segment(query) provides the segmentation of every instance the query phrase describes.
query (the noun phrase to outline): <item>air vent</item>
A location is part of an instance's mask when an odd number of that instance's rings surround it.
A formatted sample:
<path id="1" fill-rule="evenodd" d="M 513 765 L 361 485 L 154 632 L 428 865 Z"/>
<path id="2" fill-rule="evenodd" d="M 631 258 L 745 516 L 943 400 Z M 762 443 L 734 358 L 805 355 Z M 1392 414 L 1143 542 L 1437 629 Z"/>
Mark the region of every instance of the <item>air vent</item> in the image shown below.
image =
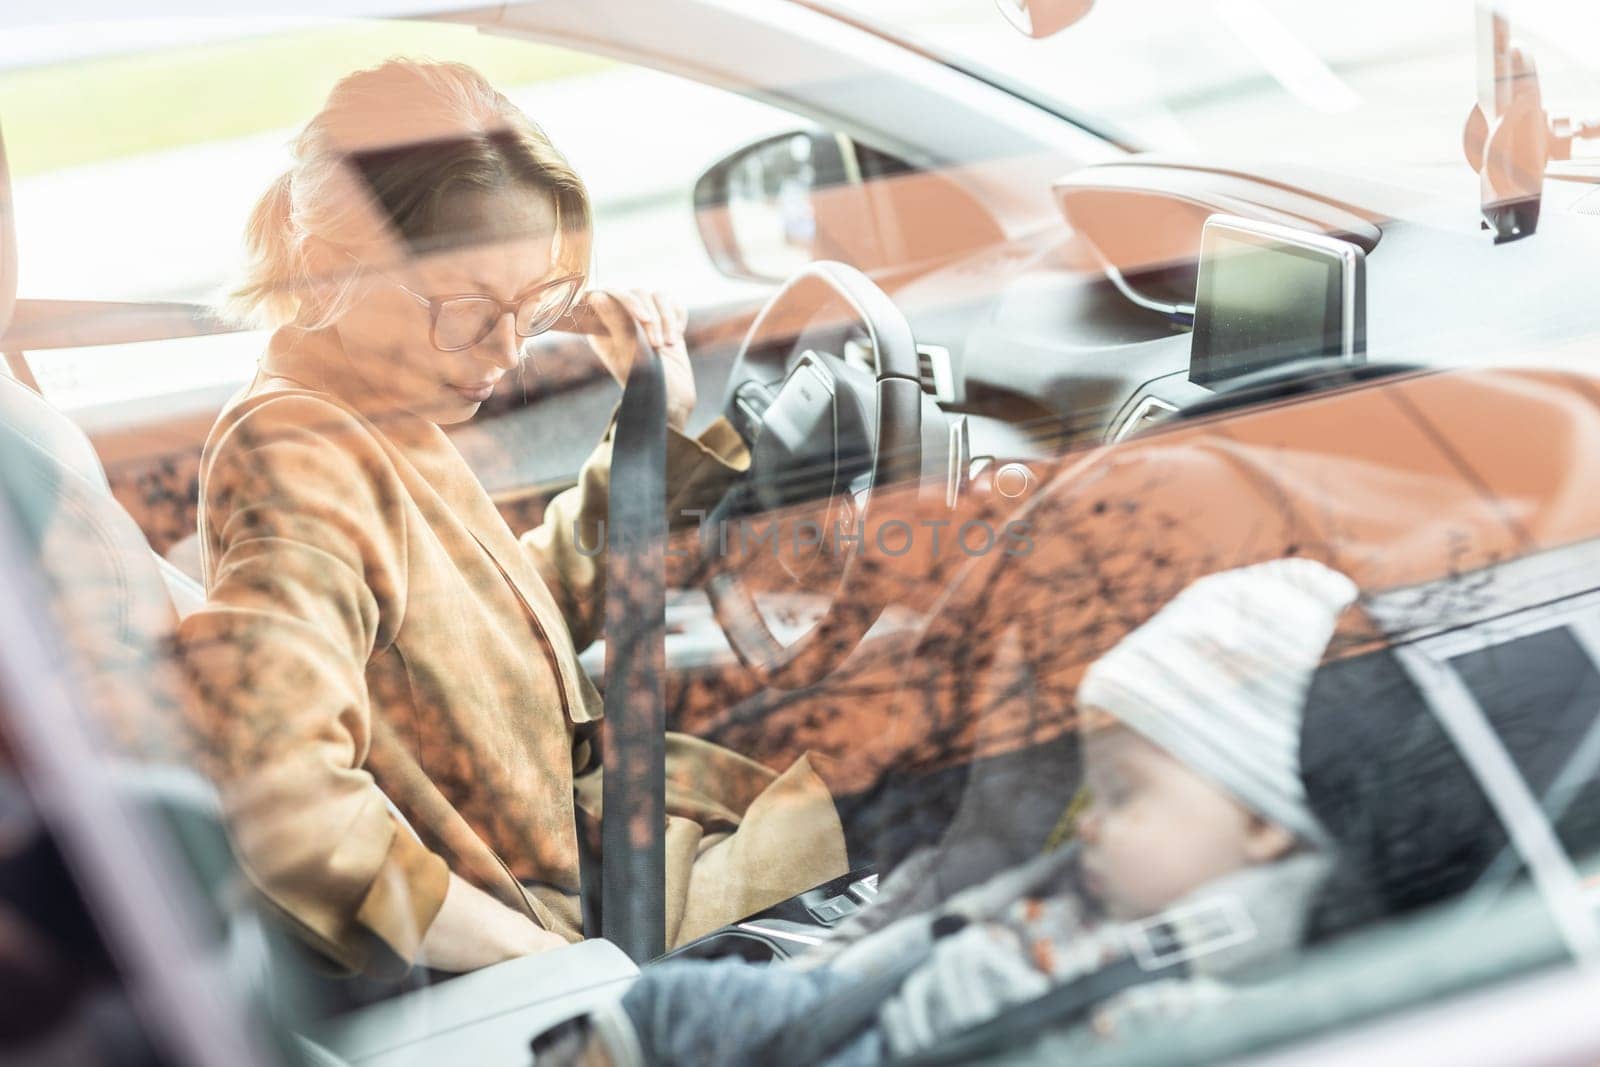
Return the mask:
<path id="1" fill-rule="evenodd" d="M 922 391 L 942 403 L 951 403 L 956 398 L 949 349 L 934 345 L 917 345 L 918 373 Z"/>
<path id="2" fill-rule="evenodd" d="M 950 353 L 946 347 L 934 345 L 917 345 L 918 377 L 922 391 L 945 405 L 956 400 Z M 850 338 L 843 343 L 843 355 L 845 362 L 875 374 L 879 368 L 871 341 L 859 338 Z"/>

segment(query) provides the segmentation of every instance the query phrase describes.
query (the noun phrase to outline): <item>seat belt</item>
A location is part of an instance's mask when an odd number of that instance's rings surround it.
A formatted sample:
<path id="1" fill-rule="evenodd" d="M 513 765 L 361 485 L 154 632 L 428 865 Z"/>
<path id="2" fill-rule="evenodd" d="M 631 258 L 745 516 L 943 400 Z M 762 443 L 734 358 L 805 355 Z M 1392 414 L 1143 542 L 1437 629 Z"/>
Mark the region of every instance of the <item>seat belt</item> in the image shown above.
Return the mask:
<path id="1" fill-rule="evenodd" d="M 600 823 L 580 805 L 575 805 L 580 881 L 579 897 L 582 934 L 587 939 L 603 937 L 603 918 L 601 912 L 601 884 Z"/>
<path id="2" fill-rule="evenodd" d="M 1126 958 L 1052 989 L 1037 998 L 1021 1002 L 984 1021 L 940 1041 L 936 1046 L 909 1055 L 888 1060 L 895 1067 L 930 1067 L 971 1063 L 1042 1036 L 1047 1028 L 1057 1028 L 1076 1021 L 1115 994 L 1160 978 L 1178 977 L 1188 973 L 1187 961 L 1175 961 L 1152 970 L 1133 957 Z"/>
<path id="3" fill-rule="evenodd" d="M 1166 919 L 1155 919 L 1139 925 L 1147 949 L 1052 988 L 1039 997 L 1014 1004 L 994 1016 L 943 1038 L 936 1046 L 888 1061 L 895 1066 L 961 1064 L 995 1054 L 1039 1034 L 1047 1028 L 1074 1022 L 1109 997 L 1140 984 L 1189 974 L 1190 952 L 1174 952 L 1171 946 L 1179 944 L 1177 929 Z M 752 1061 L 783 1067 L 795 1067 L 824 1061 L 875 1024 L 885 1003 L 895 996 L 911 974 L 929 962 L 939 941 L 965 928 L 972 919 L 958 911 L 945 911 L 931 917 L 928 939 L 906 950 L 880 970 L 832 993 L 800 1019 L 778 1028 L 764 1039 Z M 1008 889 L 1014 897 L 1030 896 L 1057 882 L 1065 864 L 1075 863 L 1079 848 L 1074 843 L 1061 852 L 1057 861 L 1039 865 Z"/>
<path id="4" fill-rule="evenodd" d="M 941 1040 L 936 1046 L 887 1061 L 894 1067 L 930 1067 L 974 1062 L 1041 1035 L 1046 1029 L 1074 1022 L 1113 995 L 1160 978 L 1179 977 L 1190 972 L 1185 958 L 1150 966 L 1131 956 L 1054 988 L 1039 997 L 1012 1005 L 998 1014 Z M 800 1024 L 782 1026 L 765 1040 L 751 1061 L 789 1067 L 822 1062 L 874 1025 L 884 1004 L 896 994 L 910 975 L 928 961 L 937 940 L 967 925 L 959 916 L 947 915 L 937 920 L 933 939 L 881 971 L 830 996 L 808 1012 Z"/>
<path id="5" fill-rule="evenodd" d="M 606 538 L 605 643 L 605 684 L 603 709 L 601 851 L 599 919 L 602 933 L 641 966 L 665 952 L 665 690 L 666 385 L 660 358 L 637 327 L 636 353 L 623 392 L 613 434 Z"/>

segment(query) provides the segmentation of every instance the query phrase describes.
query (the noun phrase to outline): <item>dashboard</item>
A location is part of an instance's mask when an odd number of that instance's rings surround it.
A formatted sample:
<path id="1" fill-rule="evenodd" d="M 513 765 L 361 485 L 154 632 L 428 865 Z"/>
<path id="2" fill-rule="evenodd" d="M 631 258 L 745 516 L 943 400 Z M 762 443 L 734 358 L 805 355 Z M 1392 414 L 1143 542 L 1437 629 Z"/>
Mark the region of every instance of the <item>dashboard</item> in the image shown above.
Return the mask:
<path id="1" fill-rule="evenodd" d="M 1423 368 L 1555 364 L 1578 357 L 1598 321 L 1591 273 L 1600 247 L 1600 175 L 1550 180 L 1542 229 L 1533 238 L 1497 245 L 1480 228 L 1474 186 L 1457 199 L 1407 185 L 1285 167 L 1204 164 L 1169 158 L 1133 157 L 1076 171 L 1054 185 L 1063 223 L 956 262 L 890 290 L 926 356 L 923 389 L 949 417 L 960 417 L 973 463 L 1041 461 L 1062 451 L 1121 440 L 1216 398 L 1222 383 L 1191 380 L 1201 242 L 1207 219 L 1220 214 L 1333 240 L 1358 251 L 1364 276 L 1361 345 L 1369 363 Z"/>

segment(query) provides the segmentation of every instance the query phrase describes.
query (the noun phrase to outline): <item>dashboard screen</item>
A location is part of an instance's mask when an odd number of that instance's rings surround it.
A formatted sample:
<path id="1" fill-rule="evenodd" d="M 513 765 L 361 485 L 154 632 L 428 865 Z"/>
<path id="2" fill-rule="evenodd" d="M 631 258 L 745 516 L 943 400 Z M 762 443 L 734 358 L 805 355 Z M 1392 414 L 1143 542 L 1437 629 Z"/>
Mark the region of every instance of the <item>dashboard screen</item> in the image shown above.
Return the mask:
<path id="1" fill-rule="evenodd" d="M 1199 384 L 1213 385 L 1240 375 L 1311 357 L 1359 357 L 1364 347 L 1362 250 L 1350 243 L 1252 222 L 1214 218 L 1206 224 L 1200 253 L 1189 379 Z"/>

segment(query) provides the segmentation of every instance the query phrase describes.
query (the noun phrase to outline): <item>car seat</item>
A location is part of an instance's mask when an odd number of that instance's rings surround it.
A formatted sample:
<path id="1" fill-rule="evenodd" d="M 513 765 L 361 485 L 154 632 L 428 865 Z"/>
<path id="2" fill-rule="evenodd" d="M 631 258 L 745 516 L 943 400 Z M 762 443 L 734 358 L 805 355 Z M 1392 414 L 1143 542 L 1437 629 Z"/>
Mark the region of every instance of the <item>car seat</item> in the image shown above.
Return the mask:
<path id="1" fill-rule="evenodd" d="M 166 653 L 181 613 L 195 609 L 205 598 L 199 584 L 154 554 L 140 529 L 112 495 L 107 477 L 87 436 L 73 422 L 12 375 L 0 373 L 0 451 L 4 456 L 6 489 L 27 550 L 34 556 L 33 578 L 44 586 L 34 590 L 53 611 L 69 671 L 88 707 L 116 717 L 119 727 L 137 732 L 154 726 L 175 729 L 181 685 Z M 18 274 L 14 216 L 4 145 L 0 139 L 0 338 L 4 335 L 15 312 Z"/>
<path id="2" fill-rule="evenodd" d="M 194 766 L 184 710 L 188 686 L 171 650 L 180 618 L 205 603 L 202 585 L 154 552 L 139 526 L 112 494 L 108 478 L 86 433 L 29 387 L 0 368 L 0 522 L 10 523 L 24 556 L 22 573 L 6 576 L 8 590 L 50 615 L 42 628 L 55 637 L 63 672 L 103 749 L 105 763 L 84 773 L 108 772 L 119 796 L 163 830 L 184 862 L 200 893 L 195 897 L 209 913 L 194 917 L 199 930 L 212 932 L 243 989 L 256 989 L 273 1007 L 298 1012 L 309 985 L 306 952 L 253 910 L 239 908 L 241 876 L 224 828 L 220 797 Z M 16 306 L 16 245 L 4 144 L 0 139 L 0 352 Z M 361 992 L 362 997 L 389 995 L 416 984 L 408 979 L 394 988 Z M 312 992 L 324 1010 L 332 999 L 320 987 Z"/>

